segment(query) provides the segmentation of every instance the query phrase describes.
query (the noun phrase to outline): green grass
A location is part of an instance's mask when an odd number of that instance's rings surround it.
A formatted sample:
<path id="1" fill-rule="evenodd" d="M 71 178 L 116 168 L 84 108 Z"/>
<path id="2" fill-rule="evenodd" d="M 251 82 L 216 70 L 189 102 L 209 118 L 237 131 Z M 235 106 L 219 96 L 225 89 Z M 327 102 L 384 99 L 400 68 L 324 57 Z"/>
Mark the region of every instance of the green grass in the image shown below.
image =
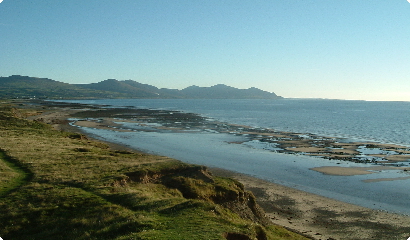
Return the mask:
<path id="1" fill-rule="evenodd" d="M 209 176 L 204 167 L 190 165 L 164 157 L 145 154 L 110 150 L 106 144 L 90 140 L 78 134 L 55 131 L 48 125 L 26 120 L 22 117 L 28 112 L 23 109 L 18 110 L 4 103 L 0 108 L 0 234 L 3 239 L 225 239 L 224 234 L 230 232 L 244 234 L 254 239 L 259 234 L 266 235 L 268 239 L 303 239 L 302 237 L 277 226 L 264 226 L 241 217 L 229 208 L 229 204 L 218 204 L 223 199 L 231 201 L 243 193 L 243 185 L 233 180 Z"/>
<path id="2" fill-rule="evenodd" d="M 25 171 L 20 167 L 18 166 L 18 162 L 8 156 L 0 149 L 0 197 L 17 188 L 27 182 L 31 178 L 31 173 Z"/>

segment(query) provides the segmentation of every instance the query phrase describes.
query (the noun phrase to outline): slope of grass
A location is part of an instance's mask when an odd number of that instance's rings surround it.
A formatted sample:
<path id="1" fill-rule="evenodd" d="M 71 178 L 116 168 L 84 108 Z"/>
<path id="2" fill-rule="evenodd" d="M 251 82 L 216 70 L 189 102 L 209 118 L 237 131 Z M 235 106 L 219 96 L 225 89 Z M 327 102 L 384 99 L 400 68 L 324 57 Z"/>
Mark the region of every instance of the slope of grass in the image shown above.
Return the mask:
<path id="1" fill-rule="evenodd" d="M 224 192 L 240 192 L 235 181 L 221 178 L 210 177 L 209 183 L 203 179 L 179 174 L 175 178 L 202 197 L 188 197 L 179 185 L 165 184 L 164 176 L 190 169 L 204 169 L 164 157 L 124 151 L 112 151 L 103 143 L 88 140 L 85 136 L 73 133 L 59 132 L 44 124 L 26 120 L 16 116 L 24 116 L 24 112 L 3 104 L 0 108 L 0 169 L 1 173 L 0 204 L 0 236 L 4 239 L 235 239 L 231 237 L 240 236 L 244 239 L 304 239 L 280 227 L 262 225 L 241 217 L 224 206 L 216 203 L 211 196 L 219 196 Z M 131 177 L 140 172 L 150 174 L 150 181 L 142 181 Z"/>
<path id="2" fill-rule="evenodd" d="M 18 166 L 13 159 L 8 156 L 0 149 L 0 174 L 1 172 L 0 179 L 0 196 L 4 195 L 22 185 L 28 180 L 31 175 L 30 173 L 27 173 Z"/>

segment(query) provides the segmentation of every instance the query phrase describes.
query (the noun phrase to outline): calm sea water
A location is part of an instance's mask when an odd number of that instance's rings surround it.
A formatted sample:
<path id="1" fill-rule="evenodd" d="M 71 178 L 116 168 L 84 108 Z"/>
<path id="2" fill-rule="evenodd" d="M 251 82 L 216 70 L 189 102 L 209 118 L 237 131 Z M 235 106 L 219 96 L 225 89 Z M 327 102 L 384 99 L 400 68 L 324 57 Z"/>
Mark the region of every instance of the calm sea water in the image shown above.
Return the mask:
<path id="1" fill-rule="evenodd" d="M 328 197 L 370 208 L 395 212 L 410 215 L 410 181 L 408 173 L 400 170 L 379 171 L 372 174 L 351 176 L 336 176 L 326 175 L 309 169 L 314 167 L 327 166 L 352 167 L 369 167 L 365 164 L 334 160 L 329 160 L 307 156 L 276 153 L 244 144 L 228 144 L 228 142 L 239 142 L 241 137 L 233 135 L 217 133 L 175 133 L 153 132 L 120 132 L 89 128 L 83 128 L 84 131 L 101 139 L 127 145 L 136 149 L 178 159 L 190 163 L 222 168 L 250 175 L 276 183 Z M 289 99 L 273 100 L 166 100 L 136 99 L 128 100 L 117 99 L 113 100 L 92 100 L 70 101 L 80 103 L 174 110 L 197 113 L 225 122 L 286 131 L 318 134 L 331 137 L 343 137 L 354 140 L 370 140 L 387 143 L 393 143 L 410 146 L 410 102 L 379 102 L 324 100 Z M 396 179 L 398 180 L 369 182 L 363 181 L 371 179 Z"/>
<path id="2" fill-rule="evenodd" d="M 141 108 L 170 109 L 196 113 L 222 121 L 255 127 L 270 128 L 277 130 L 305 133 L 312 133 L 332 137 L 342 137 L 357 140 L 368 140 L 386 143 L 396 143 L 410 147 L 410 102 L 373 102 L 361 101 L 309 99 L 252 100 L 205 100 L 199 99 L 191 100 L 169 99 L 115 99 L 111 100 L 88 100 L 74 101 L 82 103 L 103 104 L 118 106 L 131 106 Z"/>

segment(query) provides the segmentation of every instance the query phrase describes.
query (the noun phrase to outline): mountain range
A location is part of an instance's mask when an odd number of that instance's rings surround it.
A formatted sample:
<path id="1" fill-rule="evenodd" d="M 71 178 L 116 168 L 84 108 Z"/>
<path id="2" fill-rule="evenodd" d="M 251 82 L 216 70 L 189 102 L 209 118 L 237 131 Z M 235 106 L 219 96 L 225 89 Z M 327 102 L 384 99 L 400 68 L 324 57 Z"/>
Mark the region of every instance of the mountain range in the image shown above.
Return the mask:
<path id="1" fill-rule="evenodd" d="M 0 98 L 30 98 L 53 99 L 72 99 L 107 98 L 146 98 L 150 99 L 154 98 L 161 99 L 277 99 L 281 97 L 272 92 L 268 92 L 254 87 L 247 89 L 240 89 L 221 84 L 210 87 L 191 86 L 181 90 L 176 89 L 158 88 L 152 85 L 144 84 L 131 80 L 121 80 L 109 79 L 97 83 L 85 84 L 73 84 L 65 83 L 46 78 L 41 78 L 15 75 L 7 77 L 0 77 Z"/>

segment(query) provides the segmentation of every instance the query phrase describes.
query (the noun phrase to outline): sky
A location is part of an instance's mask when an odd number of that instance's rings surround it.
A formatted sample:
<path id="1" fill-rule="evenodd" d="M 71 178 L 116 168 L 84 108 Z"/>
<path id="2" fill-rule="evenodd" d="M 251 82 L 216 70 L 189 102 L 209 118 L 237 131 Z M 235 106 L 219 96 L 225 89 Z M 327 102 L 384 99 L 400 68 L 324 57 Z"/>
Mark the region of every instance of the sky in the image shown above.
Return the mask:
<path id="1" fill-rule="evenodd" d="M 404 0 L 186 0 L 3 0 L 0 4 L 0 76 L 19 75 L 46 78 L 68 83 L 93 83 L 109 79 L 132 80 L 162 88 L 174 88 L 181 89 L 193 85 L 204 87 L 223 84 L 238 88 L 256 87 L 287 98 L 321 98 L 388 101 L 410 101 L 410 3 Z"/>

